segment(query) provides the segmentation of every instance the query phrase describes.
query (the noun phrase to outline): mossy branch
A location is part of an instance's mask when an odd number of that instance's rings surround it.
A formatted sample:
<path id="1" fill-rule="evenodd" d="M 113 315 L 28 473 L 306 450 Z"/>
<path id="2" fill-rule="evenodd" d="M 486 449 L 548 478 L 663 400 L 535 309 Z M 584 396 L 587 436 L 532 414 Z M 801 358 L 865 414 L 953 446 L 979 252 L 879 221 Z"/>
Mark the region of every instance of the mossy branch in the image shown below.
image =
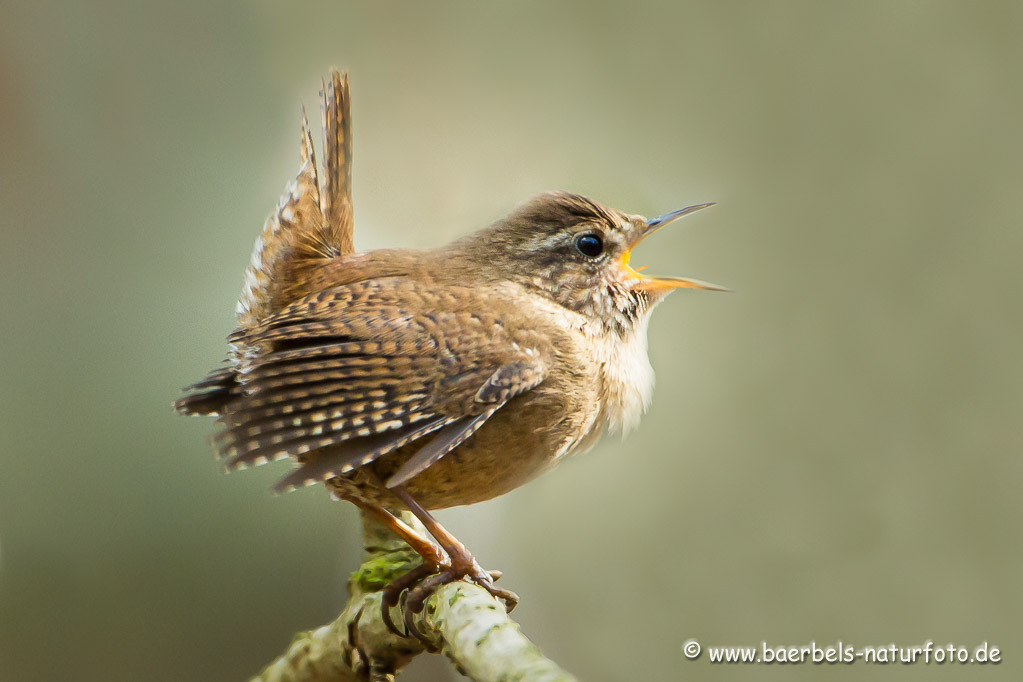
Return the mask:
<path id="1" fill-rule="evenodd" d="M 351 577 L 348 585 L 350 598 L 345 608 L 335 621 L 318 629 L 297 634 L 285 653 L 269 665 L 251 682 L 316 682 L 381 681 L 392 680 L 415 656 L 429 649 L 417 639 L 397 636 L 386 627 L 381 616 L 381 588 L 419 563 L 418 555 L 376 520 L 363 516 L 365 557 L 363 564 Z M 520 631 L 518 624 L 509 618 L 503 604 L 477 585 L 460 581 L 440 587 L 415 618 L 417 628 L 434 649 L 448 657 L 459 671 L 477 682 L 571 682 L 576 679 L 547 658 Z M 421 525 L 408 513 L 401 516 L 406 523 L 423 532 Z M 402 619 L 395 608 L 393 619 L 399 624 Z"/>

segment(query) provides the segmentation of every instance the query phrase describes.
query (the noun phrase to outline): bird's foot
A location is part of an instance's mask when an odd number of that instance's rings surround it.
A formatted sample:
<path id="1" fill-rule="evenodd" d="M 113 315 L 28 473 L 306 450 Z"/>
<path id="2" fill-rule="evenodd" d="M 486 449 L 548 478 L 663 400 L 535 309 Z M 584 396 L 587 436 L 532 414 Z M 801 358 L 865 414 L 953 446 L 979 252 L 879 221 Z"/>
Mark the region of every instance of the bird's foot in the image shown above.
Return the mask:
<path id="1" fill-rule="evenodd" d="M 504 601 L 509 612 L 514 608 L 519 600 L 515 593 L 498 587 L 494 584 L 503 574 L 499 571 L 488 571 L 482 568 L 472 555 L 467 551 L 456 552 L 447 565 L 423 564 L 394 581 L 385 588 L 382 604 L 384 622 L 396 634 L 415 637 L 432 649 L 431 643 L 422 636 L 415 624 L 415 616 L 423 610 L 425 603 L 440 586 L 466 578 L 484 589 L 493 596 Z M 402 610 L 405 633 L 398 632 L 390 616 L 390 608 L 399 603 L 401 593 L 408 590 Z"/>
<path id="2" fill-rule="evenodd" d="M 494 597 L 505 601 L 507 610 L 511 611 L 518 603 L 518 596 L 513 592 L 498 587 L 493 583 L 502 576 L 500 571 L 485 571 L 469 553 L 459 561 L 453 561 L 449 568 L 427 576 L 409 590 L 403 609 L 403 619 L 407 632 L 428 644 L 416 627 L 414 617 L 423 610 L 426 602 L 438 588 L 446 584 L 467 578 L 484 589 Z"/>

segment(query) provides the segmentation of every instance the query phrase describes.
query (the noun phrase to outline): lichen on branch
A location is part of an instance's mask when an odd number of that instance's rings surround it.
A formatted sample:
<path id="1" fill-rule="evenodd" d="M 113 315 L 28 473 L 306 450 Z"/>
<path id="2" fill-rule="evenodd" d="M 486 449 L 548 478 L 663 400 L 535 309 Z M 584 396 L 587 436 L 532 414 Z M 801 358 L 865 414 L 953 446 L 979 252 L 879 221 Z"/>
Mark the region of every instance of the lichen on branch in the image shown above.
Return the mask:
<path id="1" fill-rule="evenodd" d="M 416 638 L 398 636 L 387 628 L 381 615 L 382 588 L 419 564 L 419 557 L 414 551 L 376 520 L 363 516 L 363 529 L 365 555 L 363 563 L 352 575 L 348 584 L 350 598 L 340 616 L 328 625 L 296 635 L 285 653 L 270 664 L 251 682 L 341 682 L 370 680 L 374 682 L 393 680 L 414 657 L 429 650 L 425 644 Z M 510 619 L 503 604 L 481 587 L 466 581 L 458 581 L 439 587 L 414 619 L 416 627 L 433 649 L 448 657 L 460 672 L 477 682 L 572 682 L 576 679 L 544 656 L 539 649 L 522 634 L 517 623 Z M 421 532 L 426 532 L 410 514 L 403 514 L 401 519 Z M 397 610 L 393 615 L 395 622 L 402 622 Z"/>

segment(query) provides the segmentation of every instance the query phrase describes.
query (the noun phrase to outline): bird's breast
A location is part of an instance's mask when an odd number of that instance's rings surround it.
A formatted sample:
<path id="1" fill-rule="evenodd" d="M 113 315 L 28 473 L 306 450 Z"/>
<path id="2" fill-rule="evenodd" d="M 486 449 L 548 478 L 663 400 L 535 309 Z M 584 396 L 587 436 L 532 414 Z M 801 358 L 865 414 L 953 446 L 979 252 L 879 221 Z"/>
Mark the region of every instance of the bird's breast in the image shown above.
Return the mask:
<path id="1" fill-rule="evenodd" d="M 590 341 L 592 356 L 599 366 L 599 389 L 601 412 L 604 428 L 611 433 L 625 432 L 636 426 L 651 400 L 654 383 L 654 373 L 647 354 L 647 329 L 646 320 L 641 320 L 634 329 L 624 335 L 601 333 L 590 335 Z"/>

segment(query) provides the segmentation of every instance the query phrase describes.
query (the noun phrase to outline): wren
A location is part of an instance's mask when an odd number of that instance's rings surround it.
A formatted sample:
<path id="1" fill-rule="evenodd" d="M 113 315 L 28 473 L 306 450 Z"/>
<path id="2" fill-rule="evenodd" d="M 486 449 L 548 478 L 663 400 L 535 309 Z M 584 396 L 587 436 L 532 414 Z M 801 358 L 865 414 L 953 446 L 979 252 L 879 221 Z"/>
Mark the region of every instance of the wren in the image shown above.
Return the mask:
<path id="1" fill-rule="evenodd" d="M 175 405 L 182 414 L 218 416 L 214 445 L 229 471 L 288 458 L 298 466 L 274 487 L 280 492 L 322 481 L 336 497 L 348 500 L 383 521 L 423 556 L 423 564 L 387 589 L 384 610 L 409 586 L 407 608 L 416 611 L 437 584 L 468 577 L 514 607 L 516 596 L 493 585 L 494 573 L 483 570 L 464 546 L 436 522 L 428 510 L 480 502 L 508 492 L 547 471 L 569 455 L 589 449 L 603 433 L 621 431 L 635 425 L 650 400 L 654 375 L 647 356 L 647 329 L 652 309 L 676 288 L 723 290 L 717 286 L 684 277 L 650 277 L 629 266 L 630 254 L 639 242 L 671 221 L 713 204 L 698 204 L 651 219 L 621 212 L 567 191 L 541 194 L 489 227 L 434 250 L 386 249 L 357 253 L 353 248 L 352 141 L 348 75 L 334 71 L 323 92 L 324 168 L 318 170 L 308 121 L 303 118 L 300 169 L 257 239 L 238 306 L 239 327 L 230 337 L 229 363 L 192 387 Z M 433 540 L 403 524 L 392 512 L 407 509 L 420 518 Z"/>

